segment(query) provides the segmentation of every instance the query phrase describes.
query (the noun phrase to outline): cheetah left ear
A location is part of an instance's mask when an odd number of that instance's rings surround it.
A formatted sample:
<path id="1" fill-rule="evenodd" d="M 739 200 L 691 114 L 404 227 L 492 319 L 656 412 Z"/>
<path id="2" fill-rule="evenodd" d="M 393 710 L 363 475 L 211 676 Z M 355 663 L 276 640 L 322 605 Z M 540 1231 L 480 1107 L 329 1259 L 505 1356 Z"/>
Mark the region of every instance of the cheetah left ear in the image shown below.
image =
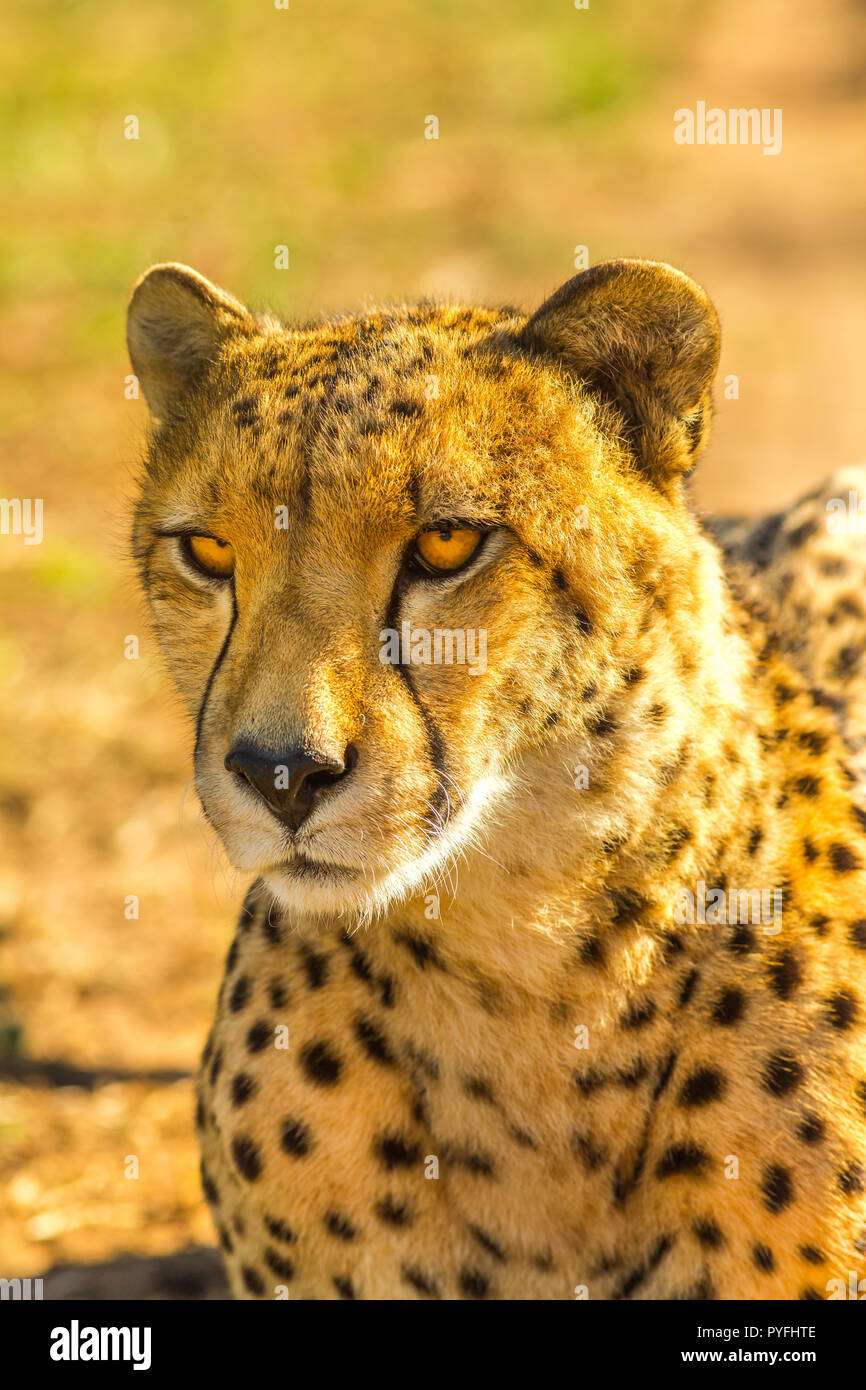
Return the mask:
<path id="1" fill-rule="evenodd" d="M 127 319 L 127 341 L 131 362 L 154 417 L 163 421 L 180 412 L 190 391 L 199 383 L 229 337 L 254 330 L 255 319 L 239 301 L 190 268 L 173 262 L 152 267 L 136 284 L 129 305 Z"/>
<path id="2" fill-rule="evenodd" d="M 532 352 L 556 357 L 595 392 L 616 406 L 624 421 L 623 435 L 642 468 L 662 489 L 691 470 L 708 434 L 711 384 L 718 365 L 720 335 L 717 315 L 705 292 L 685 274 L 663 263 L 639 260 L 614 260 L 604 262 L 572 278 L 537 310 L 520 334 L 521 345 Z"/>

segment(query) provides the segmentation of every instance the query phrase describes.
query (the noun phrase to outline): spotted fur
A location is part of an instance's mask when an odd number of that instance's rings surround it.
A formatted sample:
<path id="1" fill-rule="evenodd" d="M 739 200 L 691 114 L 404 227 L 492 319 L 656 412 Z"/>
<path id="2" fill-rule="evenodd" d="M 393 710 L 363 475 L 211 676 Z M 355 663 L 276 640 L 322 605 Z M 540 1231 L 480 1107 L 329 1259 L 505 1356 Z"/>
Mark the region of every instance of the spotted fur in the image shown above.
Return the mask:
<path id="1" fill-rule="evenodd" d="M 195 775 L 203 805 L 237 867 L 255 874 L 231 949 L 198 1084 L 202 1179 L 237 1296 L 354 1299 L 823 1299 L 866 1258 L 866 815 L 859 795 L 864 734 L 862 538 L 828 531 L 826 501 L 866 482 L 859 471 L 768 522 L 700 524 L 682 485 L 706 436 L 719 333 L 708 299 L 685 275 L 647 262 L 611 262 L 575 278 L 528 320 L 517 312 L 425 303 L 292 328 L 258 317 L 184 267 L 157 267 L 138 284 L 130 307 L 130 354 L 154 414 L 133 542 L 160 639 L 195 726 Z M 240 735 L 273 754 L 298 746 L 333 759 L 353 744 L 358 764 L 293 833 L 222 765 Z M 405 621 L 416 627 L 487 630 L 487 670 L 381 663 L 379 631 Z M 447 518 L 490 531 L 478 560 L 447 582 L 413 579 L 404 561 L 420 529 Z M 775 921 L 682 921 L 683 894 L 700 886 L 739 893 L 779 890 L 783 909 Z M 184 527 L 230 540 L 238 559 L 233 583 L 214 588 L 185 572 L 170 534 Z"/>

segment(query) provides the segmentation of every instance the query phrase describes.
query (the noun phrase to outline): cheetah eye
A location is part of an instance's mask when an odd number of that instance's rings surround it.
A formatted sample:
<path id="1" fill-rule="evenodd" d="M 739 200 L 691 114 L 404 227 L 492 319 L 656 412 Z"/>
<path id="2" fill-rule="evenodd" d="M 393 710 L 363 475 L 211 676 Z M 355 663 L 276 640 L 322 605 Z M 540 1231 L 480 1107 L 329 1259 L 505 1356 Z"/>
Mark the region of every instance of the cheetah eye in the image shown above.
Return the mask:
<path id="1" fill-rule="evenodd" d="M 444 523 L 419 534 L 415 544 L 414 557 L 425 570 L 434 574 L 452 573 L 465 566 L 476 552 L 483 538 L 481 530 L 450 523 Z"/>
<path id="2" fill-rule="evenodd" d="M 213 537 L 202 535 L 187 535 L 181 538 L 184 556 L 193 568 L 210 578 L 227 579 L 233 575 L 235 565 L 234 550 L 231 544 Z"/>

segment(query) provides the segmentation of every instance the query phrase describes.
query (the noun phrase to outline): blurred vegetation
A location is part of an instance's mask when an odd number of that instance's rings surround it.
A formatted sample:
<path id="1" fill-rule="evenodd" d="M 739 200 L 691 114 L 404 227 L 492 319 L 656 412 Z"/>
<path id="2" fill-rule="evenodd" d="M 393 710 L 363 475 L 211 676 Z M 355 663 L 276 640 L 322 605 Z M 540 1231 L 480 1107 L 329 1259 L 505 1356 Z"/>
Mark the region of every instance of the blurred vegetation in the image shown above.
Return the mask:
<path id="1" fill-rule="evenodd" d="M 568 243 L 543 201 L 503 216 L 514 174 L 525 161 L 560 171 L 564 152 L 577 181 L 584 146 L 617 145 L 617 124 L 645 103 L 647 91 L 675 62 L 697 0 L 674 0 L 661 7 L 623 0 L 577 12 L 566 0 L 534 6 L 520 0 L 435 0 L 423 5 L 393 0 L 362 7 L 347 0 L 293 0 L 286 12 L 263 0 L 195 0 L 182 6 L 139 0 L 133 5 L 110 5 L 101 0 L 8 0 L 0 26 L 0 140 L 11 155 L 11 200 L 0 231 L 0 302 L 5 308 L 26 294 L 30 306 L 66 307 L 49 347 L 55 361 L 96 362 L 122 342 L 122 316 L 129 285 L 151 260 L 184 258 L 227 274 L 251 297 L 303 306 L 305 312 L 336 306 L 342 285 L 352 296 L 409 294 L 424 263 L 476 254 L 503 284 L 529 263 L 563 265 Z M 290 276 L 273 269 L 273 246 L 290 247 Z M 424 139 L 424 118 L 433 113 L 440 121 L 439 141 Z M 139 117 L 139 140 L 124 139 L 126 116 Z"/>

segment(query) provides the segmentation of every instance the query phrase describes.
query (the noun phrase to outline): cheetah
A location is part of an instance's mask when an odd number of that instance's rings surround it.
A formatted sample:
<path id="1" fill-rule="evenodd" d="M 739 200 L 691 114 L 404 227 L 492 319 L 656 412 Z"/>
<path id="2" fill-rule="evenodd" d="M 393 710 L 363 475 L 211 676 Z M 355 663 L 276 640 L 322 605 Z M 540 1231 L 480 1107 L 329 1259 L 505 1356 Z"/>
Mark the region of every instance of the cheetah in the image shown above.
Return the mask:
<path id="1" fill-rule="evenodd" d="M 708 296 L 686 275 L 661 263 L 620 259 L 578 273 L 532 314 L 427 301 L 292 326 L 250 310 L 186 266 L 156 265 L 135 286 L 127 318 L 130 358 L 153 417 L 133 527 L 133 550 L 159 642 L 194 727 L 194 776 L 203 811 L 239 872 L 254 875 L 230 949 L 196 1092 L 203 1183 L 234 1295 L 241 1298 L 512 1300 L 829 1299 L 866 1260 L 866 819 L 861 790 L 866 722 L 863 652 L 866 546 L 827 524 L 827 502 L 866 486 L 863 469 L 764 522 L 705 521 L 689 501 L 687 480 L 708 437 L 720 328 Z M 485 660 L 468 661 L 468 635 L 485 636 Z M 436 653 L 436 632 L 467 637 Z"/>

